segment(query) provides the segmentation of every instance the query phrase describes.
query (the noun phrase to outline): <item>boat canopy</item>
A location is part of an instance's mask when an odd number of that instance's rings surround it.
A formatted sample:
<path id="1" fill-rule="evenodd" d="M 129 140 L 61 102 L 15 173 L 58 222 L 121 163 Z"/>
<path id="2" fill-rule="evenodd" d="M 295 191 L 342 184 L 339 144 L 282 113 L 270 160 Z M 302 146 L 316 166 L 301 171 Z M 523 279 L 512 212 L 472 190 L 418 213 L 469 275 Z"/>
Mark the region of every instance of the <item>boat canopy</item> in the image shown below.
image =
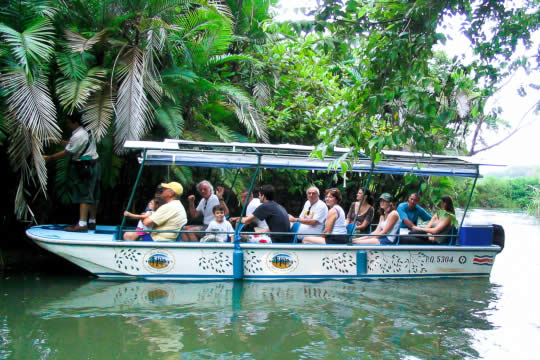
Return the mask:
<path id="1" fill-rule="evenodd" d="M 314 146 L 279 144 L 202 142 L 183 140 L 167 139 L 161 142 L 147 141 L 126 141 L 124 149 L 146 151 L 145 165 L 178 165 L 204 167 L 229 168 L 247 168 L 298 169 L 322 171 L 341 171 L 343 167 L 346 171 L 359 172 L 365 172 L 397 174 L 433 175 L 475 178 L 479 176 L 479 164 L 466 157 L 427 154 L 393 151 L 383 151 L 381 160 L 375 165 L 370 158 L 361 154 L 356 160 L 347 162 L 343 161 L 351 149 L 336 147 L 332 156 L 326 156 L 323 160 L 312 156 Z M 139 162 L 143 159 L 141 155 Z"/>

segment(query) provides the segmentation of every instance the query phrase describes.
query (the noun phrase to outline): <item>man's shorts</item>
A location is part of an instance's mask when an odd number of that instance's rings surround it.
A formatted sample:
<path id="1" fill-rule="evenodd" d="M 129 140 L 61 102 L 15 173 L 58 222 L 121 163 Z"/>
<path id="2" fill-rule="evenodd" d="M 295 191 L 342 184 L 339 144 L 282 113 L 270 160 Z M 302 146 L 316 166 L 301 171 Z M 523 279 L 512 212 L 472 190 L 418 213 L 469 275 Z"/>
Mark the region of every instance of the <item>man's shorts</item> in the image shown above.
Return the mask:
<path id="1" fill-rule="evenodd" d="M 101 169 L 100 165 L 97 161 L 93 166 L 90 175 L 82 175 L 77 171 L 75 166 L 72 166 L 72 178 L 74 182 L 73 186 L 72 201 L 75 204 L 85 203 L 86 204 L 95 204 L 99 202 L 100 198 L 100 183 Z"/>

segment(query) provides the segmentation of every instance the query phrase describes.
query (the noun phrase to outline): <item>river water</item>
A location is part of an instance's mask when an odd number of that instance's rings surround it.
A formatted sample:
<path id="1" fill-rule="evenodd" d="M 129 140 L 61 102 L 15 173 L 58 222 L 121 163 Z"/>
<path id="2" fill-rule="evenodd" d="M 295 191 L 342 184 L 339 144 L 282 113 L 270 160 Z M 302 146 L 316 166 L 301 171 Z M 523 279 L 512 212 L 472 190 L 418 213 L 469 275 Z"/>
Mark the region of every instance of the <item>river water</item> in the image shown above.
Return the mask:
<path id="1" fill-rule="evenodd" d="M 0 282 L 0 359 L 275 359 L 460 359 L 535 358 L 540 337 L 540 260 L 540 221 L 524 214 L 475 209 L 468 218 L 471 223 L 487 221 L 503 225 L 506 232 L 506 248 L 497 256 L 490 279 L 441 279 L 299 282 L 215 282 L 193 283 L 147 282 L 117 282 L 96 280 L 83 275 L 4 274 Z"/>

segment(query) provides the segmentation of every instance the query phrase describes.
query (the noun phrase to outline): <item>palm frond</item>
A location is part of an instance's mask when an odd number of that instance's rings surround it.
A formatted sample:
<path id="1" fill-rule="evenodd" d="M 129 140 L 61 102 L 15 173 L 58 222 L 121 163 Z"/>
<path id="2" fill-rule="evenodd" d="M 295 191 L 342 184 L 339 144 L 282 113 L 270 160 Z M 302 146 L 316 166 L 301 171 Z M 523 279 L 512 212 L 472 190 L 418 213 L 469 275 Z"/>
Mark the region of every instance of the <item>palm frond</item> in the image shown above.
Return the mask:
<path id="1" fill-rule="evenodd" d="M 161 82 L 160 73 L 156 67 L 154 61 L 153 51 L 145 51 L 143 55 L 144 73 L 144 78 L 143 80 L 145 89 L 148 93 L 154 102 L 159 105 L 163 91 L 160 84 Z"/>
<path id="2" fill-rule="evenodd" d="M 38 18 L 21 33 L 5 25 L 0 24 L 0 33 L 2 37 L 10 47 L 19 64 L 24 67 L 27 74 L 30 74 L 30 68 L 33 61 L 37 63 L 48 60 L 53 51 L 54 41 L 54 29 L 50 20 L 46 19 Z"/>
<path id="3" fill-rule="evenodd" d="M 261 62 L 254 58 L 250 56 L 241 55 L 227 54 L 224 54 L 220 55 L 212 56 L 209 60 L 209 65 L 213 66 L 221 64 L 232 61 L 244 61 L 252 63 L 258 63 L 260 64 Z"/>
<path id="4" fill-rule="evenodd" d="M 180 29 L 178 33 L 185 41 L 189 40 L 195 43 L 201 43 L 213 37 L 219 37 L 227 40 L 225 51 L 232 40 L 232 31 L 231 24 L 227 22 L 225 18 L 214 11 L 202 8 L 198 8 L 185 14 L 184 16 L 178 18 L 177 22 Z M 215 54 L 220 53 L 217 50 Z M 212 41 L 209 43 L 213 43 L 216 41 Z"/>
<path id="5" fill-rule="evenodd" d="M 181 166 L 177 166 L 173 165 L 171 169 L 174 175 L 175 180 L 176 180 L 183 184 L 188 184 L 193 183 L 193 177 L 191 169 L 188 167 Z"/>
<path id="6" fill-rule="evenodd" d="M 203 46 L 208 57 L 212 57 L 227 52 L 232 43 L 233 28 L 229 22 L 225 21 L 223 17 L 211 12 L 207 12 L 206 15 L 210 21 L 211 26 L 204 37 L 201 37 L 200 42 Z"/>
<path id="7" fill-rule="evenodd" d="M 15 199 L 15 213 L 19 219 L 25 216 L 27 205 L 25 187 L 28 183 L 33 183 L 36 175 L 42 192 L 46 194 L 47 180 L 47 172 L 44 160 L 42 156 L 43 148 L 43 142 L 39 139 L 26 128 L 19 125 L 15 119 L 9 122 L 10 134 L 10 139 L 8 149 L 9 156 L 13 169 L 19 172 L 20 176 L 19 184 Z"/>
<path id="8" fill-rule="evenodd" d="M 122 60 L 123 64 L 119 71 L 119 75 L 121 83 L 117 95 L 116 110 L 115 108 L 116 118 L 115 147 L 118 152 L 121 152 L 123 145 L 126 140 L 138 140 L 149 130 L 152 121 L 150 106 L 144 88 L 145 67 L 144 66 L 143 52 L 138 47 L 134 47 L 127 51 Z"/>
<path id="9" fill-rule="evenodd" d="M 15 215 L 17 219 L 23 219 L 26 213 L 27 203 L 25 195 L 25 178 L 21 177 L 18 184 L 14 203 L 14 209 Z"/>
<path id="10" fill-rule="evenodd" d="M 7 139 L 8 133 L 7 121 L 8 122 L 5 112 L 0 112 L 0 146 L 4 144 Z"/>
<path id="11" fill-rule="evenodd" d="M 242 90 L 230 85 L 217 85 L 216 88 L 219 92 L 227 98 L 228 102 L 232 107 L 238 120 L 243 124 L 251 135 L 255 136 L 265 142 L 268 142 L 268 129 L 260 111 L 255 108 L 248 94 Z"/>
<path id="12" fill-rule="evenodd" d="M 61 133 L 56 121 L 56 110 L 50 96 L 49 91 L 46 85 L 47 81 L 43 73 L 39 78 L 33 80 L 29 80 L 22 69 L 15 69 L 0 77 L 0 81 L 9 94 L 7 100 L 8 110 L 19 124 L 21 126 L 25 128 L 40 141 L 47 143 L 50 138 L 60 138 Z"/>
<path id="13" fill-rule="evenodd" d="M 233 14 L 231 9 L 226 3 L 226 2 L 218 0 L 207 0 L 207 4 L 213 8 L 220 14 L 224 16 L 231 22 L 233 18 Z"/>
<path id="14" fill-rule="evenodd" d="M 117 184 L 119 180 L 121 181 L 120 177 L 123 160 L 119 157 L 114 154 L 114 140 L 112 134 L 108 132 L 107 136 L 103 137 L 100 143 L 100 147 L 103 151 L 100 153 L 100 163 L 104 169 L 108 169 L 102 173 L 101 183 L 109 187 L 114 188 Z"/>
<path id="15" fill-rule="evenodd" d="M 257 82 L 254 86 L 253 90 L 253 94 L 255 99 L 255 103 L 256 103 L 258 107 L 263 107 L 268 105 L 271 98 L 271 92 L 269 87 L 267 83 L 263 82 Z"/>
<path id="16" fill-rule="evenodd" d="M 88 100 L 88 99 L 92 93 L 102 88 L 105 83 L 101 80 L 105 78 L 105 70 L 96 67 L 89 70 L 83 79 L 63 78 L 59 78 L 57 85 L 57 91 L 59 98 L 60 104 L 70 115 L 76 110 L 81 110 Z"/>
<path id="17" fill-rule="evenodd" d="M 161 75 L 162 83 L 163 96 L 174 103 L 176 103 L 179 101 L 178 90 L 179 88 L 183 89 L 188 84 L 192 84 L 199 78 L 193 71 L 185 69 L 172 68 L 164 71 Z"/>
<path id="18" fill-rule="evenodd" d="M 167 104 L 163 104 L 161 107 L 156 110 L 156 114 L 155 118 L 158 123 L 166 129 L 169 137 L 174 138 L 181 138 L 183 134 L 184 125 L 183 110 L 180 106 L 171 106 Z"/>
<path id="19" fill-rule="evenodd" d="M 105 33 L 105 30 L 100 31 L 88 39 L 82 35 L 74 31 L 67 29 L 69 30 L 65 30 L 64 34 L 68 42 L 68 46 L 72 52 L 77 52 L 82 54 L 84 52 L 92 48 L 92 46 L 101 41 L 102 37 Z"/>
<path id="20" fill-rule="evenodd" d="M 88 67 L 81 57 L 80 55 L 60 51 L 56 53 L 55 58 L 59 68 L 63 75 L 68 78 L 77 79 L 83 79 L 88 71 Z"/>
<path id="21" fill-rule="evenodd" d="M 207 124 L 215 133 L 220 140 L 224 142 L 234 142 L 238 141 L 238 139 L 236 135 L 230 128 L 223 124 L 219 124 L 219 125 L 212 122 L 208 122 Z"/>
<path id="22" fill-rule="evenodd" d="M 93 93 L 88 101 L 88 105 L 84 107 L 82 117 L 83 124 L 92 132 L 97 141 L 100 141 L 106 134 L 111 124 L 113 113 L 113 101 L 112 101 L 109 88 L 104 88 Z"/>
<path id="23" fill-rule="evenodd" d="M 177 15 L 171 17 L 171 22 L 166 21 L 165 19 L 154 15 L 153 17 L 143 18 L 139 23 L 137 27 L 143 36 L 147 44 L 147 49 L 151 48 L 159 52 L 163 47 L 165 43 L 167 35 L 169 31 L 177 31 L 181 29 L 174 23 L 178 17 Z"/>
<path id="24" fill-rule="evenodd" d="M 163 17 L 167 15 L 171 10 L 175 10 L 176 8 L 185 9 L 194 4 L 199 2 L 196 0 L 155 0 L 148 3 L 148 11 L 147 15 L 150 17 L 156 17 L 158 16 Z"/>

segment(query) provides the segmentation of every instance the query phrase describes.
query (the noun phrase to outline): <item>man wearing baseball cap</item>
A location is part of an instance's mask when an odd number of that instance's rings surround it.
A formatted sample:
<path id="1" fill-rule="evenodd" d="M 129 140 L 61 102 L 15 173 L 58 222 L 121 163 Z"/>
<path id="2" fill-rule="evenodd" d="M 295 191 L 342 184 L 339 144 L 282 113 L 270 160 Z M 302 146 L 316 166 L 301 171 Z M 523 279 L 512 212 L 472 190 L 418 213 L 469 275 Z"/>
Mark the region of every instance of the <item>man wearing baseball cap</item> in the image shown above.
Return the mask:
<path id="1" fill-rule="evenodd" d="M 179 199 L 183 192 L 183 188 L 181 184 L 177 182 L 171 182 L 169 183 L 162 183 L 158 189 L 157 195 L 165 201 L 165 204 L 159 207 L 158 210 L 149 217 L 143 220 L 143 224 L 146 226 L 152 226 L 152 229 L 157 231 L 170 230 L 179 231 L 187 222 L 187 217 L 185 209 Z M 153 241 L 175 241 L 179 234 L 175 232 L 152 232 L 151 235 Z"/>

